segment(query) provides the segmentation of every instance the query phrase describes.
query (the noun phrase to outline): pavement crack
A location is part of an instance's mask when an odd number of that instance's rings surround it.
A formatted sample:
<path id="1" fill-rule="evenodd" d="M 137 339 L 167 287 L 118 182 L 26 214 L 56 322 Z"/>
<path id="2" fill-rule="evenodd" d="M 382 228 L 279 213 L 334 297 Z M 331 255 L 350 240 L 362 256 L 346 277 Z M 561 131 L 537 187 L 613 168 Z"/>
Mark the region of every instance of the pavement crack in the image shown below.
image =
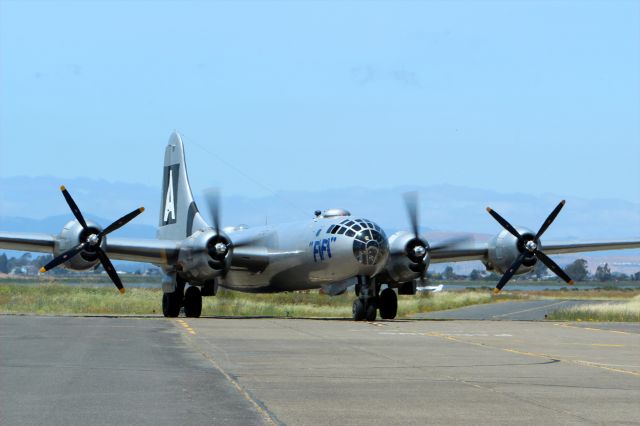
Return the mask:
<path id="1" fill-rule="evenodd" d="M 255 409 L 262 417 L 266 424 L 276 426 L 283 425 L 284 423 L 278 420 L 276 416 L 272 413 L 271 413 L 263 402 L 256 398 L 243 386 L 239 382 L 236 377 L 224 370 L 220 364 L 209 354 L 198 345 L 195 340 L 196 338 L 191 334 L 187 334 L 181 333 L 187 345 L 191 347 L 194 351 L 198 353 L 213 366 L 216 370 L 222 374 L 225 378 L 244 398 L 246 400 L 253 405 Z M 177 327 L 178 322 L 172 322 L 173 325 L 180 329 L 180 327 Z"/>

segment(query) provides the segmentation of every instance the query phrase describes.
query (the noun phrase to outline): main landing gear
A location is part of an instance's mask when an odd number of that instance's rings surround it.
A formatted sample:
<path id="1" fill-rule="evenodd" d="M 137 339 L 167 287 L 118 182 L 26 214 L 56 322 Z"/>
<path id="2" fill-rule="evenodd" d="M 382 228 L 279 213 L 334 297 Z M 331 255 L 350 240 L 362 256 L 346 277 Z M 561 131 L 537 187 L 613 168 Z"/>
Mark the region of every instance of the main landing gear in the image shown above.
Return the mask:
<path id="1" fill-rule="evenodd" d="M 162 301 L 163 313 L 165 317 L 178 317 L 180 312 L 180 308 L 184 307 L 185 316 L 195 318 L 200 317 L 202 309 L 202 295 L 200 289 L 195 286 L 189 286 L 185 293 L 184 284 L 176 286 L 176 291 L 169 293 L 164 293 Z"/>
<path id="2" fill-rule="evenodd" d="M 356 288 L 356 293 L 359 297 L 353 302 L 352 311 L 354 321 L 375 321 L 378 309 L 382 319 L 394 319 L 397 314 L 397 295 L 393 289 L 387 288 L 381 292 L 379 287 L 374 278 L 359 276 Z"/>

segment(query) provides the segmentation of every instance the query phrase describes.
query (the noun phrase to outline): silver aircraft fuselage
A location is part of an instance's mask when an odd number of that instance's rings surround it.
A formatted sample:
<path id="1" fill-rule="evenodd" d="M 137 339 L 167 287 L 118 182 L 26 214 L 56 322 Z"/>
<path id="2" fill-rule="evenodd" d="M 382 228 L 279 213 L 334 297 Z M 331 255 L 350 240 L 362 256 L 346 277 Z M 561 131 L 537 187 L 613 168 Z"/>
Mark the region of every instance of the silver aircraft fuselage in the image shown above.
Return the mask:
<path id="1" fill-rule="evenodd" d="M 374 276 L 384 268 L 389 254 L 387 238 L 381 228 L 369 220 L 344 216 L 325 218 L 321 216 L 311 221 L 298 222 L 227 231 L 232 241 L 240 241 L 246 239 L 253 241 L 261 241 L 265 250 L 264 255 L 268 260 L 264 267 L 254 271 L 242 265 L 243 254 L 241 248 L 234 250 L 234 258 L 240 267 L 233 265 L 220 285 L 235 290 L 249 292 L 270 292 L 315 289 L 327 284 L 339 282 L 358 276 Z"/>

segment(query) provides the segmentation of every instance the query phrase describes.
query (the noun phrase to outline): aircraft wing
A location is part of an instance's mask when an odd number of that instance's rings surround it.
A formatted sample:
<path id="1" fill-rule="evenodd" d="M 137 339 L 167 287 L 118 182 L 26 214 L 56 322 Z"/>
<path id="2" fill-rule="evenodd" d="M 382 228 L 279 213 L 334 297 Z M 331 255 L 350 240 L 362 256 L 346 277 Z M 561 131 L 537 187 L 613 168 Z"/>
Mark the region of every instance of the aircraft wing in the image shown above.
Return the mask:
<path id="1" fill-rule="evenodd" d="M 16 233 L 0 232 L 0 248 L 4 249 L 20 251 L 43 252 L 53 253 L 56 240 L 54 235 L 34 233 Z"/>
<path id="2" fill-rule="evenodd" d="M 482 260 L 488 257 L 488 243 L 467 242 L 441 248 L 434 248 L 430 253 L 431 263 L 457 262 L 462 261 Z"/>
<path id="3" fill-rule="evenodd" d="M 231 261 L 231 270 L 244 270 L 253 273 L 259 273 L 265 270 L 269 264 L 285 259 L 291 259 L 293 265 L 301 254 L 305 252 L 300 250 L 288 251 L 281 251 L 277 252 L 271 251 L 265 246 L 257 246 L 243 245 L 238 247 L 234 247 L 233 254 Z"/>
<path id="4" fill-rule="evenodd" d="M 178 255 L 179 246 L 177 241 L 165 240 L 154 240 L 109 238 L 106 242 L 105 252 L 113 259 L 159 264 L 165 265 L 174 263 Z M 23 251 L 53 253 L 57 240 L 55 236 L 47 234 L 27 233 L 16 233 L 0 232 L 0 249 Z"/>
<path id="5" fill-rule="evenodd" d="M 477 260 L 486 260 L 488 256 L 489 243 L 474 243 L 461 244 L 446 248 L 433 250 L 430 255 L 431 263 L 436 263 L 455 262 Z M 558 254 L 597 251 L 604 251 L 626 249 L 640 248 L 640 241 L 618 241 L 616 242 L 588 242 L 566 243 L 554 243 L 542 244 L 543 251 L 548 254 Z"/>
<path id="6" fill-rule="evenodd" d="M 551 243 L 543 244 L 544 253 L 555 254 L 596 251 L 603 251 L 625 249 L 640 248 L 640 241 L 622 241 L 620 242 L 590 242 L 568 243 Z"/>

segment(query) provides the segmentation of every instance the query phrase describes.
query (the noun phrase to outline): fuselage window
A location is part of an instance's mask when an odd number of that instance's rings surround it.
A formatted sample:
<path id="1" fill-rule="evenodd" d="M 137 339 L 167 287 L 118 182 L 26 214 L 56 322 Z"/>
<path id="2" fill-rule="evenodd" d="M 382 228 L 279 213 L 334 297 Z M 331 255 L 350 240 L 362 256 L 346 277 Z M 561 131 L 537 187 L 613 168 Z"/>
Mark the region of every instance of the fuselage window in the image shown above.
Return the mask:
<path id="1" fill-rule="evenodd" d="M 344 234 L 347 228 L 341 227 L 340 228 L 337 233 L 340 234 Z"/>
<path id="2" fill-rule="evenodd" d="M 349 229 L 346 233 L 347 236 L 351 237 L 355 236 L 355 232 L 353 230 Z"/>
<path id="3" fill-rule="evenodd" d="M 347 221 L 345 224 L 345 226 L 349 227 L 353 225 L 355 223 L 352 221 Z"/>
<path id="4" fill-rule="evenodd" d="M 355 225 L 351 228 L 355 231 L 359 231 L 363 228 L 359 225 Z"/>
<path id="5" fill-rule="evenodd" d="M 332 232 L 335 227 L 337 227 L 336 225 L 332 225 L 327 229 L 326 233 L 332 233 Z"/>

